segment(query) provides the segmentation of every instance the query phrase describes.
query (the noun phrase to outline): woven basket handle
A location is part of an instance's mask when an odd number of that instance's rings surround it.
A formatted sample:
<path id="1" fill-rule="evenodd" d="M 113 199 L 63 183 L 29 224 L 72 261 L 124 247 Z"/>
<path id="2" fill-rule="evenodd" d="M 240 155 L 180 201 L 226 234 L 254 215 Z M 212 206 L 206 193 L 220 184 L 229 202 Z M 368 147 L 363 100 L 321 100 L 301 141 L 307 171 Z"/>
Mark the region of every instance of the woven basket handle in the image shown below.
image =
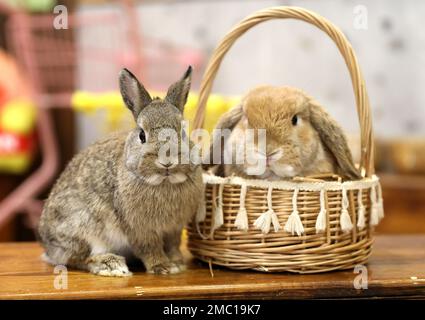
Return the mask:
<path id="1" fill-rule="evenodd" d="M 362 175 L 371 176 L 374 172 L 374 152 L 373 135 L 368 95 L 365 86 L 364 80 L 358 65 L 357 59 L 349 42 L 340 30 L 330 22 L 324 18 L 308 10 L 296 7 L 288 7 L 282 6 L 261 10 L 247 17 L 234 27 L 222 40 L 211 57 L 207 68 L 202 80 L 197 110 L 195 117 L 194 124 L 195 129 L 202 128 L 204 121 L 206 104 L 217 72 L 222 60 L 235 41 L 248 30 L 259 23 L 273 19 L 283 19 L 290 18 L 302 20 L 316 26 L 323 31 L 334 41 L 343 57 L 350 73 L 352 83 L 356 102 L 360 125 L 361 135 L 361 158 L 360 167 Z"/>

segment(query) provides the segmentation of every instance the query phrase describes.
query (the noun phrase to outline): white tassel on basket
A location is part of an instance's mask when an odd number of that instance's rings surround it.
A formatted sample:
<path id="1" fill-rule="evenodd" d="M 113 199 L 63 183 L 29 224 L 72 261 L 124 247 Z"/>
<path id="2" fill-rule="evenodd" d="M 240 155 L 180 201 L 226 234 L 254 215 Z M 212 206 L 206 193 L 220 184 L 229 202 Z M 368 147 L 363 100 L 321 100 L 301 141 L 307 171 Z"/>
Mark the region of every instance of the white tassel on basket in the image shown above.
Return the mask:
<path id="1" fill-rule="evenodd" d="M 272 190 L 273 190 L 271 186 L 269 186 L 268 191 L 267 198 L 268 206 L 268 210 L 259 216 L 254 223 L 254 226 L 259 229 L 261 229 L 262 232 L 266 234 L 270 231 L 271 224 L 272 224 L 275 232 L 277 232 L 281 227 L 277 216 L 272 207 Z"/>
<path id="2" fill-rule="evenodd" d="M 323 187 L 320 192 L 320 211 L 317 218 L 315 226 L 316 230 L 316 233 L 324 232 L 326 229 L 326 216 L 325 197 L 325 190 Z"/>
<path id="3" fill-rule="evenodd" d="M 304 228 L 300 218 L 299 213 L 297 209 L 297 203 L 298 189 L 297 187 L 294 191 L 292 201 L 293 210 L 288 219 L 286 223 L 284 228 L 286 232 L 291 233 L 293 236 L 295 233 L 299 236 L 301 236 L 304 232 Z"/>
<path id="4" fill-rule="evenodd" d="M 246 231 L 247 231 L 249 227 L 248 222 L 248 217 L 247 212 L 245 206 L 245 201 L 247 189 L 246 183 L 241 185 L 240 196 L 240 200 L 239 209 L 234 223 L 235 227 L 241 230 Z"/>
<path id="5" fill-rule="evenodd" d="M 383 217 L 384 216 L 383 205 L 382 192 L 380 184 L 379 183 L 376 185 L 371 187 L 370 195 L 371 203 L 371 226 L 375 226 L 379 224 L 379 222 Z M 378 195 L 376 192 L 376 188 L 378 188 Z"/>
<path id="6" fill-rule="evenodd" d="M 342 208 L 340 218 L 340 226 L 342 231 L 345 232 L 351 231 L 353 227 L 351 219 L 348 210 L 349 203 L 347 195 L 347 191 L 343 186 L 342 193 Z"/>
<path id="7" fill-rule="evenodd" d="M 358 217 L 357 226 L 359 229 L 363 229 L 365 226 L 365 208 L 364 206 L 362 197 L 363 193 L 363 189 L 360 188 L 358 191 Z"/>
<path id="8" fill-rule="evenodd" d="M 213 228 L 215 230 L 222 226 L 224 224 L 223 209 L 223 194 L 224 184 L 220 184 L 219 187 L 218 199 L 216 208 L 215 212 Z"/>
<path id="9" fill-rule="evenodd" d="M 384 218 L 384 211 L 383 204 L 382 189 L 380 184 L 378 181 L 377 185 L 378 191 L 378 199 L 377 203 L 378 209 L 378 213 L 379 221 Z"/>
<path id="10" fill-rule="evenodd" d="M 206 212 L 205 192 L 205 186 L 202 191 L 203 199 L 196 213 L 195 220 L 196 229 L 198 234 L 202 239 L 206 240 L 211 237 L 213 232 L 215 231 L 212 227 L 211 230 L 210 235 L 205 235 L 201 232 L 200 225 L 199 227 L 200 222 L 204 222 L 206 218 L 207 213 Z"/>

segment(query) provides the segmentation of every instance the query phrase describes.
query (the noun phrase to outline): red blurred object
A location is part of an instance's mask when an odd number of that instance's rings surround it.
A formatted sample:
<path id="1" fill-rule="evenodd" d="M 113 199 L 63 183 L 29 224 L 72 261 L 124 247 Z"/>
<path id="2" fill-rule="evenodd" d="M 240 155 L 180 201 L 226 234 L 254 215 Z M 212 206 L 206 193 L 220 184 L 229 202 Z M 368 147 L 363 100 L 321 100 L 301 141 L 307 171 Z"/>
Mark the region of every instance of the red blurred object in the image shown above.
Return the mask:
<path id="1" fill-rule="evenodd" d="M 22 135 L 14 133 L 5 132 L 0 130 L 0 154 L 4 155 L 11 154 L 26 152 L 31 149 L 32 149 L 33 145 L 33 136 L 29 135 Z"/>

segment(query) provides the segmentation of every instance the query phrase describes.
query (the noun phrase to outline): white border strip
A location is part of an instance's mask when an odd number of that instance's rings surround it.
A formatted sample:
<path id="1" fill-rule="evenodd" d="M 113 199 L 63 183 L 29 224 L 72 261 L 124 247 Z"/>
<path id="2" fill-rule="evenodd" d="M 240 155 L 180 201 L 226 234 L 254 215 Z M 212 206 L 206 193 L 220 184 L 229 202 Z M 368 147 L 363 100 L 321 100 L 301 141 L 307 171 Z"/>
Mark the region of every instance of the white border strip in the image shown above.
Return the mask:
<path id="1" fill-rule="evenodd" d="M 292 190 L 297 189 L 305 191 L 319 191 L 323 189 L 329 191 L 335 191 L 344 189 L 349 190 L 353 190 L 369 188 L 379 183 L 379 179 L 375 174 L 370 178 L 364 178 L 361 180 L 341 182 L 330 181 L 318 182 L 298 182 L 281 180 L 283 181 L 271 181 L 255 179 L 242 179 L 244 178 L 234 176 L 225 178 L 209 174 L 203 173 L 203 180 L 205 184 L 214 184 L 218 185 L 222 184 L 241 185 L 245 184 L 252 187 L 269 188 L 270 186 L 275 189 L 288 190 Z"/>

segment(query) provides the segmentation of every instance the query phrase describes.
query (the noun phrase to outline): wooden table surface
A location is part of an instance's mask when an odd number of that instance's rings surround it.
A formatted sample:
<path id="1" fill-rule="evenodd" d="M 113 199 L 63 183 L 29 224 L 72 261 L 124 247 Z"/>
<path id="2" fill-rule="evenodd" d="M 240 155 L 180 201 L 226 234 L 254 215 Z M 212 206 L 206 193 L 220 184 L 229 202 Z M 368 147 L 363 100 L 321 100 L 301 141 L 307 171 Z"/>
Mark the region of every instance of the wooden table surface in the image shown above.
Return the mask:
<path id="1" fill-rule="evenodd" d="M 186 251 L 189 267 L 187 272 L 178 275 L 158 276 L 136 271 L 132 277 L 122 278 L 114 278 L 95 276 L 85 272 L 68 270 L 67 289 L 55 289 L 55 280 L 58 275 L 54 273 L 54 268 L 40 260 L 41 248 L 37 243 L 0 243 L 0 299 L 89 299 L 93 298 L 104 299 L 156 299 L 214 298 L 218 299 L 229 298 L 291 299 L 296 298 L 345 298 L 388 297 L 425 298 L 425 235 L 392 236 L 376 236 L 373 253 L 367 266 L 368 280 L 368 289 L 354 289 L 354 280 L 358 275 L 351 270 L 311 275 L 281 274 L 269 274 L 250 271 L 235 271 L 214 267 L 214 277 L 211 276 L 208 266 L 192 259 Z"/>

